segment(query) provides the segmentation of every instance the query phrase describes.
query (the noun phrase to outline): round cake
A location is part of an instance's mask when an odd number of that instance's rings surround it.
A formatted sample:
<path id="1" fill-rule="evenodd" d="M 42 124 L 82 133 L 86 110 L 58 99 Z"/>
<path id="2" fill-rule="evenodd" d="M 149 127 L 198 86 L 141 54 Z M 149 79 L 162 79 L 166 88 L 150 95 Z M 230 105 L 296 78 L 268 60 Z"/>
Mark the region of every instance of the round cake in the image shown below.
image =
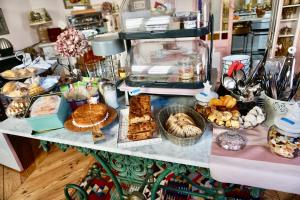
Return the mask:
<path id="1" fill-rule="evenodd" d="M 94 126 L 103 122 L 107 120 L 109 116 L 109 113 L 108 106 L 104 104 L 100 103 L 96 104 L 87 104 L 83 105 L 76 109 L 72 115 L 73 121 L 73 123 L 75 126 L 84 128 L 85 127 L 89 127 Z"/>

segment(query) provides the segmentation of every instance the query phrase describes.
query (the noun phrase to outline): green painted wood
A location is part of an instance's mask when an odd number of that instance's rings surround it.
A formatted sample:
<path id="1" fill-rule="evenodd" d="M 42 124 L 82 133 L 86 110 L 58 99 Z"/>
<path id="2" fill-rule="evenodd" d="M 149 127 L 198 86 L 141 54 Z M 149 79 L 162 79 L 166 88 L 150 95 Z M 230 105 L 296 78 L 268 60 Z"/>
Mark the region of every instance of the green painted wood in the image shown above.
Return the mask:
<path id="1" fill-rule="evenodd" d="M 154 166 L 164 169 L 157 178 L 156 181 L 151 183 L 151 200 L 154 200 L 156 192 L 161 188 L 169 190 L 168 189 L 183 193 L 188 193 L 195 196 L 211 199 L 221 200 L 225 199 L 225 193 L 232 191 L 235 185 L 231 183 L 227 188 L 223 189 L 222 183 L 218 183 L 218 186 L 214 188 L 209 188 L 192 182 L 185 174 L 193 172 L 199 173 L 212 182 L 216 181 L 211 178 L 209 169 L 167 162 L 154 160 L 119 154 L 101 151 L 96 151 L 91 149 L 79 147 L 73 147 L 85 155 L 92 155 L 101 165 L 106 172 L 106 175 L 111 177 L 116 188 L 116 194 L 114 198 L 123 200 L 125 196 L 119 181 L 125 182 L 129 184 L 141 184 L 145 183 L 145 179 L 148 178 L 149 173 L 153 173 L 152 170 Z M 199 193 L 166 187 L 160 185 L 161 181 L 170 173 L 174 173 L 176 176 L 180 176 L 187 182 L 205 193 Z M 91 169 L 88 172 L 88 176 L 101 176 L 102 170 L 97 167 L 97 165 L 93 165 Z M 264 189 L 252 187 L 251 192 L 252 197 L 258 198 L 263 190 Z M 45 151 L 49 151 L 51 142 L 44 141 L 40 141 L 40 145 Z M 64 144 L 54 143 L 54 144 L 63 151 L 65 151 L 72 146 Z M 67 189 L 65 187 L 65 193 L 67 200 L 68 198 Z M 117 172 L 118 176 L 116 177 L 113 171 Z M 82 195 L 80 191 L 78 195 Z"/>
<path id="2" fill-rule="evenodd" d="M 70 196 L 68 191 L 69 189 L 73 189 L 76 190 L 76 191 L 78 195 L 80 200 L 88 200 L 88 196 L 85 190 L 80 187 L 80 186 L 73 184 L 67 184 L 64 189 L 64 195 L 65 193 L 66 200 L 72 200 L 71 196 Z"/>
<path id="3" fill-rule="evenodd" d="M 92 153 L 91 153 L 94 157 L 101 165 L 105 170 L 112 180 L 116 188 L 117 193 L 119 194 L 120 200 L 124 200 L 123 191 L 119 182 L 116 177 L 108 166 L 103 158 L 97 154 L 97 151 L 92 151 Z"/>

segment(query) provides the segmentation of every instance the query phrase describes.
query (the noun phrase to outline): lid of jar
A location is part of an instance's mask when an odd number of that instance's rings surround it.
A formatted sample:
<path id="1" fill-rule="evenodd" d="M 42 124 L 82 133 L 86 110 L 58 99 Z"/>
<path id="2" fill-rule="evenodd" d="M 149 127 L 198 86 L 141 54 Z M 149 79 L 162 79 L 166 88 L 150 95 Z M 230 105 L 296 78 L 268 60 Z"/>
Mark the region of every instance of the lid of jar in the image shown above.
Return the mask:
<path id="1" fill-rule="evenodd" d="M 204 88 L 200 90 L 200 93 L 196 94 L 195 97 L 197 100 L 198 101 L 202 102 L 207 103 L 213 98 L 218 98 L 218 94 L 215 92 L 211 90 L 212 85 L 210 85 L 209 81 L 206 81 L 204 84 Z"/>
<path id="2" fill-rule="evenodd" d="M 294 104 L 290 110 L 293 110 L 293 112 L 288 112 L 286 115 L 277 117 L 275 118 L 274 123 L 275 126 L 280 129 L 279 131 L 281 134 L 293 137 L 300 137 L 300 109 L 298 103 Z"/>

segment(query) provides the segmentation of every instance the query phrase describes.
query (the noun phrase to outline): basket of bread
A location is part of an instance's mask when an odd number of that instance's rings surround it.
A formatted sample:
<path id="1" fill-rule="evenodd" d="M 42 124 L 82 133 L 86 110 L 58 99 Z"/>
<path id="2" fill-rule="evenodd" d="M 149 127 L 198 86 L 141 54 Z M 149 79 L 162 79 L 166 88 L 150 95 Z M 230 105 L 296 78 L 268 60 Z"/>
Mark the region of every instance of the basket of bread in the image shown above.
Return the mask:
<path id="1" fill-rule="evenodd" d="M 251 129 L 264 122 L 266 118 L 266 115 L 263 108 L 264 108 L 263 101 L 259 99 L 255 102 L 242 102 L 229 95 L 226 95 L 219 98 L 212 98 L 207 106 L 196 105 L 195 110 L 202 115 L 206 119 L 213 124 L 213 126 L 220 128 L 237 129 Z"/>
<path id="2" fill-rule="evenodd" d="M 33 77 L 26 80 L 25 81 L 24 83 L 16 81 L 12 81 L 8 82 L 3 86 L 2 90 L 2 94 L 11 98 L 20 98 L 29 96 L 33 96 L 37 95 L 42 94 L 51 90 L 54 88 L 58 81 L 58 77 L 52 76 L 46 77 L 42 77 L 36 76 L 38 77 Z"/>
<path id="3" fill-rule="evenodd" d="M 20 80 L 32 77 L 34 75 L 38 72 L 37 68 L 31 67 L 27 67 L 25 68 L 20 68 L 8 70 L 5 71 L 0 74 L 2 78 L 9 80 Z"/>
<path id="4" fill-rule="evenodd" d="M 170 106 L 162 109 L 158 114 L 158 119 L 160 131 L 172 142 L 178 145 L 182 146 L 186 146 L 195 144 L 201 137 L 204 132 L 205 132 L 206 126 L 205 120 L 200 114 L 196 112 L 191 108 L 186 106 L 180 105 L 173 105 L 175 106 Z"/>

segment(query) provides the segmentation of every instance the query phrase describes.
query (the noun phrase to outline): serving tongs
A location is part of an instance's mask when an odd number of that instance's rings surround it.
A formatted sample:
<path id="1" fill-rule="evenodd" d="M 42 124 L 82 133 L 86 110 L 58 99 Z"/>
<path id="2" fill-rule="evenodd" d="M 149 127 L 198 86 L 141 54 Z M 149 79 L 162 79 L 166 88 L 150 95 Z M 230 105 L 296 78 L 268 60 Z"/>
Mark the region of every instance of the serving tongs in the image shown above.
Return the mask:
<path id="1" fill-rule="evenodd" d="M 269 49 L 267 48 L 265 52 L 263 57 L 258 64 L 250 73 L 248 78 L 246 79 L 245 84 L 245 85 L 249 85 L 254 82 L 255 79 L 260 80 L 264 89 L 266 88 L 265 86 L 266 76 L 265 69 L 265 65 L 267 60 L 268 54 Z"/>
<path id="2" fill-rule="evenodd" d="M 282 68 L 278 76 L 277 81 L 277 85 L 278 83 L 277 90 L 282 94 L 280 95 L 282 99 L 288 99 L 293 89 L 294 85 L 294 79 L 295 61 L 295 56 L 296 48 L 292 47 L 291 46 L 288 50 L 288 54 L 286 58 Z"/>

